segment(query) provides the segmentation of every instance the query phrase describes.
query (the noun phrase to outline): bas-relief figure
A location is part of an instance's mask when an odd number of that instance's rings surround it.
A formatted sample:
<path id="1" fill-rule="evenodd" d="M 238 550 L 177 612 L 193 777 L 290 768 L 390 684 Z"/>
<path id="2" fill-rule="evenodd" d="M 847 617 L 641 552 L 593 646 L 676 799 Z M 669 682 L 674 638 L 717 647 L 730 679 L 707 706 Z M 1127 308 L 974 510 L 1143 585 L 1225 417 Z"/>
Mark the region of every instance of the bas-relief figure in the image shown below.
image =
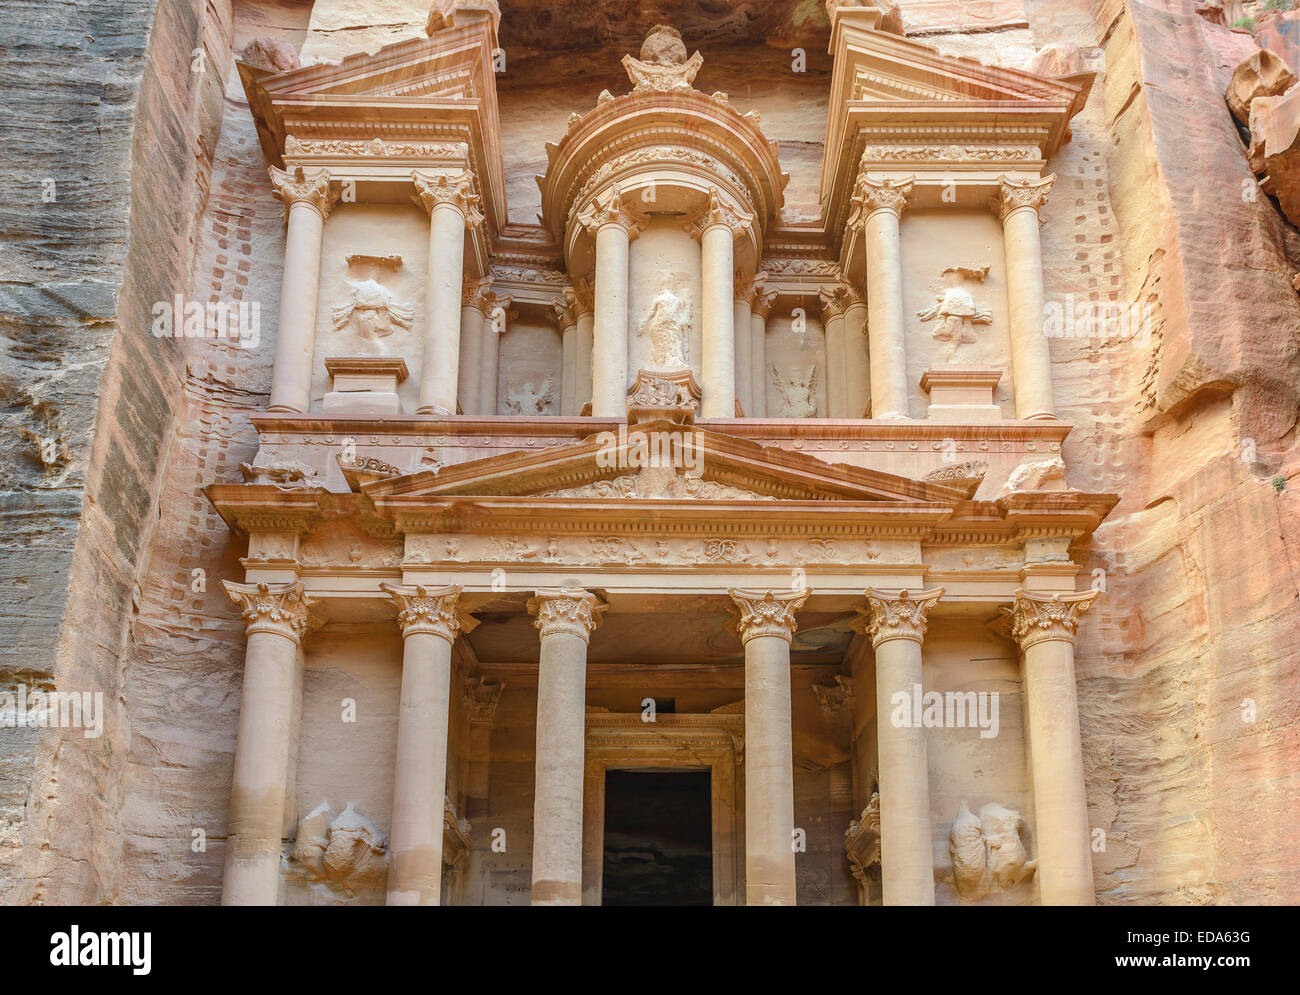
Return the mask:
<path id="1" fill-rule="evenodd" d="M 977 303 L 973 294 L 964 284 L 968 281 L 983 283 L 989 272 L 989 266 L 979 268 L 955 267 L 944 270 L 942 276 L 945 285 L 936 296 L 936 303 L 930 308 L 916 314 L 924 322 L 934 321 L 933 339 L 948 344 L 950 355 L 956 357 L 960 345 L 977 342 L 975 326 L 992 324 L 993 312 L 991 307 Z"/>
<path id="2" fill-rule="evenodd" d="M 331 311 L 335 330 L 351 329 L 374 353 L 387 354 L 387 348 L 384 340 L 396 331 L 410 329 L 414 313 L 413 308 L 398 304 L 391 292 L 372 278 L 361 282 L 349 283 L 352 292 L 347 300 Z"/>
<path id="3" fill-rule="evenodd" d="M 805 367 L 782 370 L 772 363 L 768 370 L 777 389 L 778 399 L 776 417 L 793 418 L 811 418 L 817 415 L 816 396 L 819 373 L 817 365 L 812 364 Z"/>
<path id="4" fill-rule="evenodd" d="M 1010 890 L 1032 877 L 1037 867 L 1037 861 L 1029 859 L 1020 834 L 1021 814 L 994 802 L 984 805 L 976 816 L 964 801 L 950 829 L 948 851 L 951 861 L 951 872 L 942 878 L 952 885 L 963 900 L 973 902 L 978 901 L 996 890 Z"/>

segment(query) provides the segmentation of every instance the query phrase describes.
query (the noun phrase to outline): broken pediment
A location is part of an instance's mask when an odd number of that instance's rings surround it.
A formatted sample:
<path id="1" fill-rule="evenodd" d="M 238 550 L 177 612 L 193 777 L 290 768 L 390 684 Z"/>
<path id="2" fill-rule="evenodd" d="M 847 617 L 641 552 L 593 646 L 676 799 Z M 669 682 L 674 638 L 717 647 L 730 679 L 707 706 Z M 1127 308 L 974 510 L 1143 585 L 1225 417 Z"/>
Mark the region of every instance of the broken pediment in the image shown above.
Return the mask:
<path id="1" fill-rule="evenodd" d="M 450 466 L 437 472 L 427 471 L 366 483 L 362 489 L 379 506 L 389 501 L 407 504 L 414 500 L 460 497 L 538 497 L 625 500 L 654 499 L 825 501 L 872 502 L 950 506 L 966 498 L 963 491 L 940 483 L 918 481 L 866 468 L 825 462 L 813 456 L 760 445 L 756 442 L 660 419 L 598 433 L 577 442 L 537 452 L 513 452 Z"/>

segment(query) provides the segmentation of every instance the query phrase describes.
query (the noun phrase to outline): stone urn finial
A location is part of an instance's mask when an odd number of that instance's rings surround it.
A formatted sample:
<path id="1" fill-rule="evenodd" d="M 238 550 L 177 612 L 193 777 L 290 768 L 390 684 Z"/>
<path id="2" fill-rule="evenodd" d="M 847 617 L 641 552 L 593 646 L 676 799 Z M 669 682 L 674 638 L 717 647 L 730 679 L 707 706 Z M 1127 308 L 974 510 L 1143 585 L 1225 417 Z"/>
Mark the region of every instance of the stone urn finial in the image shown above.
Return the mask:
<path id="1" fill-rule="evenodd" d="M 687 50 L 680 33 L 675 27 L 658 23 L 647 34 L 640 51 L 640 61 L 651 64 L 667 66 L 683 65 L 687 60 Z"/>
<path id="2" fill-rule="evenodd" d="M 685 45 L 678 30 L 670 26 L 660 24 L 651 28 L 642 45 L 639 60 L 625 54 L 622 63 L 634 86 L 633 93 L 662 93 L 691 90 L 693 81 L 704 59 L 697 50 L 688 60 Z"/>

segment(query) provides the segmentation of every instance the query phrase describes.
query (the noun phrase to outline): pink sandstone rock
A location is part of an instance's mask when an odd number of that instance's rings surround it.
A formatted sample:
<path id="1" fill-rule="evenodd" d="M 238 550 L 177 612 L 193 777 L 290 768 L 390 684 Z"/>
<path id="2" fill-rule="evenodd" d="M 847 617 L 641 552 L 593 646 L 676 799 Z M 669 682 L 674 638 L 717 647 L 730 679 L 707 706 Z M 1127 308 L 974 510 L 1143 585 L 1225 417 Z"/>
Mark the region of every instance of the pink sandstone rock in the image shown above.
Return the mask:
<path id="1" fill-rule="evenodd" d="M 1079 46 L 1068 42 L 1056 42 L 1042 47 L 1025 69 L 1030 73 L 1051 78 L 1057 78 L 1079 74 L 1085 70 Z"/>
<path id="2" fill-rule="evenodd" d="M 1242 62 L 1234 72 L 1226 93 L 1229 108 L 1236 120 L 1243 125 L 1249 125 L 1249 109 L 1251 101 L 1262 96 L 1276 96 L 1284 93 L 1296 82 L 1296 78 L 1279 56 L 1266 49 L 1261 49 Z"/>
<path id="3" fill-rule="evenodd" d="M 299 67 L 299 58 L 294 48 L 282 39 L 272 37 L 256 38 L 244 48 L 240 60 L 247 64 L 276 72 L 290 71 Z"/>
<path id="4" fill-rule="evenodd" d="M 1296 141 L 1300 132 L 1300 88 L 1295 88 L 1283 96 L 1256 102 L 1262 104 L 1257 111 L 1252 104 L 1252 151 L 1261 156 L 1274 192 L 1284 213 L 1293 224 L 1300 222 L 1300 144 Z"/>

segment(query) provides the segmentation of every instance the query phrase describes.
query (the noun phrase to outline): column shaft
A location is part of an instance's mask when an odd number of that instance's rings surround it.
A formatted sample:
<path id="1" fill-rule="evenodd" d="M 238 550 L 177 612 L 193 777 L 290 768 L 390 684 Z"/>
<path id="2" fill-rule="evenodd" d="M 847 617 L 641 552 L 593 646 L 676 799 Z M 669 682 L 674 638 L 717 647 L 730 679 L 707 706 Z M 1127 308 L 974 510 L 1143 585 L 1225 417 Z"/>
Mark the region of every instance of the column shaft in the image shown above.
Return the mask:
<path id="1" fill-rule="evenodd" d="M 879 785 L 881 800 L 882 897 L 885 905 L 934 905 L 934 899 L 926 736 L 924 728 L 895 726 L 889 719 L 895 708 L 891 698 L 897 692 L 905 692 L 909 702 L 922 682 L 922 645 L 908 638 L 886 640 L 876 650 L 876 660 Z"/>
<path id="2" fill-rule="evenodd" d="M 763 418 L 767 417 L 767 394 L 768 376 L 766 352 L 766 325 L 769 303 L 764 301 L 760 306 L 757 301 L 751 319 L 751 358 L 752 380 L 751 387 L 753 392 L 754 408 L 753 417 Z"/>
<path id="3" fill-rule="evenodd" d="M 789 641 L 778 636 L 756 636 L 745 642 L 745 761 L 746 893 L 748 905 L 794 905 L 796 901 L 795 853 L 793 848 L 794 810 Z"/>
<path id="4" fill-rule="evenodd" d="M 585 406 L 592 402 L 592 372 L 593 368 L 592 357 L 594 341 L 594 314 L 590 309 L 579 314 L 576 329 L 577 340 L 576 345 L 576 385 L 577 395 L 575 399 L 576 413 L 580 414 Z"/>
<path id="5" fill-rule="evenodd" d="M 481 361 L 479 395 L 480 408 L 485 415 L 496 416 L 499 412 L 499 374 L 500 340 L 504 329 L 500 324 L 506 303 L 499 312 L 496 306 L 483 320 L 481 340 Z"/>
<path id="6" fill-rule="evenodd" d="M 460 338 L 460 308 L 463 268 L 465 217 L 460 208 L 449 202 L 435 204 L 431 212 L 427 288 L 427 306 L 418 411 L 423 414 L 456 414 Z"/>
<path id="7" fill-rule="evenodd" d="M 903 419 L 908 417 L 908 399 L 903 315 L 900 216 L 891 208 L 879 208 L 870 214 L 865 225 L 865 242 L 867 258 L 869 361 L 873 418 Z"/>
<path id="8" fill-rule="evenodd" d="M 397 738 L 387 904 L 432 906 L 440 904 L 451 662 L 452 644 L 442 637 L 428 632 L 412 632 L 405 635 Z"/>
<path id="9" fill-rule="evenodd" d="M 1088 610 L 1098 593 L 1054 594 L 1020 591 L 1012 615 L 1013 633 L 1023 649 L 1028 729 L 1034 796 L 1040 896 L 1042 905 L 1095 905 L 1091 858 L 1091 842 L 1079 720 L 1074 659 L 1074 648 L 1079 614 Z"/>
<path id="10" fill-rule="evenodd" d="M 1004 239 L 1007 274 L 1007 290 L 1010 315 L 1011 355 L 1016 414 L 1018 419 L 1047 419 L 1055 417 L 1049 342 L 1044 329 L 1044 297 L 1039 212 L 1033 206 L 1019 206 L 1004 215 Z"/>
<path id="11" fill-rule="evenodd" d="M 704 229 L 702 236 L 702 415 L 706 418 L 732 418 L 735 411 L 734 293 L 733 284 L 733 233 L 728 224 L 713 224 Z"/>
<path id="12" fill-rule="evenodd" d="M 844 418 L 848 416 L 845 360 L 844 319 L 842 306 L 831 307 L 823 306 L 823 325 L 825 340 L 826 395 L 827 399 L 826 416 L 830 418 Z"/>
<path id="13" fill-rule="evenodd" d="M 752 337 L 750 304 L 747 296 L 737 298 L 734 303 L 734 339 L 736 396 L 746 417 L 754 417 L 754 406 L 752 384 L 752 362 L 751 353 Z"/>
<path id="14" fill-rule="evenodd" d="M 309 174 L 300 168 L 293 175 L 271 166 L 269 173 L 277 196 L 285 205 L 287 227 L 275 355 L 268 411 L 303 413 L 309 412 L 314 354 L 322 238 L 324 223 L 336 198 L 330 192 L 329 172 L 322 169 Z"/>
<path id="15" fill-rule="evenodd" d="M 893 594 L 869 589 L 859 626 L 871 636 L 875 655 L 881 843 L 882 895 L 884 905 L 934 905 L 932 834 L 925 727 L 912 722 L 913 708 L 923 684 L 922 647 L 927 625 L 927 614 L 943 595 L 941 588 L 912 595 L 906 590 Z"/>
<path id="16" fill-rule="evenodd" d="M 594 336 L 592 367 L 593 391 L 593 415 L 600 417 L 619 417 L 626 414 L 628 343 L 629 232 L 622 223 L 610 222 L 600 226 L 596 235 L 596 254 Z"/>
<path id="17" fill-rule="evenodd" d="M 308 626 L 310 602 L 299 582 L 279 585 L 222 583 L 232 601 L 241 607 L 247 634 L 244 674 L 229 812 L 222 899 L 222 905 L 273 905 L 277 904 L 282 841 L 286 823 L 286 809 L 293 804 L 286 791 L 294 779 L 288 768 L 294 752 L 292 740 L 301 689 L 301 639 Z"/>
<path id="18" fill-rule="evenodd" d="M 577 414 L 576 400 L 577 396 L 577 328 L 576 322 L 561 328 L 562 350 L 561 383 L 561 398 L 560 411 L 563 416 L 571 416 Z"/>
<path id="19" fill-rule="evenodd" d="M 846 418 L 862 419 L 871 401 L 871 389 L 867 329 L 867 307 L 865 302 L 855 295 L 844 313 L 844 349 L 846 376 Z"/>
<path id="20" fill-rule="evenodd" d="M 528 606 L 541 633 L 537 701 L 531 904 L 536 905 L 580 905 L 582 897 L 582 830 L 585 724 L 585 690 L 587 642 L 604 608 L 592 594 L 584 591 L 539 590 Z"/>
<path id="21" fill-rule="evenodd" d="M 461 339 L 459 359 L 458 384 L 460 406 L 464 414 L 471 415 L 482 414 L 480 369 L 482 364 L 482 345 L 484 318 L 480 309 L 472 303 L 466 303 L 461 309 Z M 472 290 L 466 294 L 474 294 Z"/>

